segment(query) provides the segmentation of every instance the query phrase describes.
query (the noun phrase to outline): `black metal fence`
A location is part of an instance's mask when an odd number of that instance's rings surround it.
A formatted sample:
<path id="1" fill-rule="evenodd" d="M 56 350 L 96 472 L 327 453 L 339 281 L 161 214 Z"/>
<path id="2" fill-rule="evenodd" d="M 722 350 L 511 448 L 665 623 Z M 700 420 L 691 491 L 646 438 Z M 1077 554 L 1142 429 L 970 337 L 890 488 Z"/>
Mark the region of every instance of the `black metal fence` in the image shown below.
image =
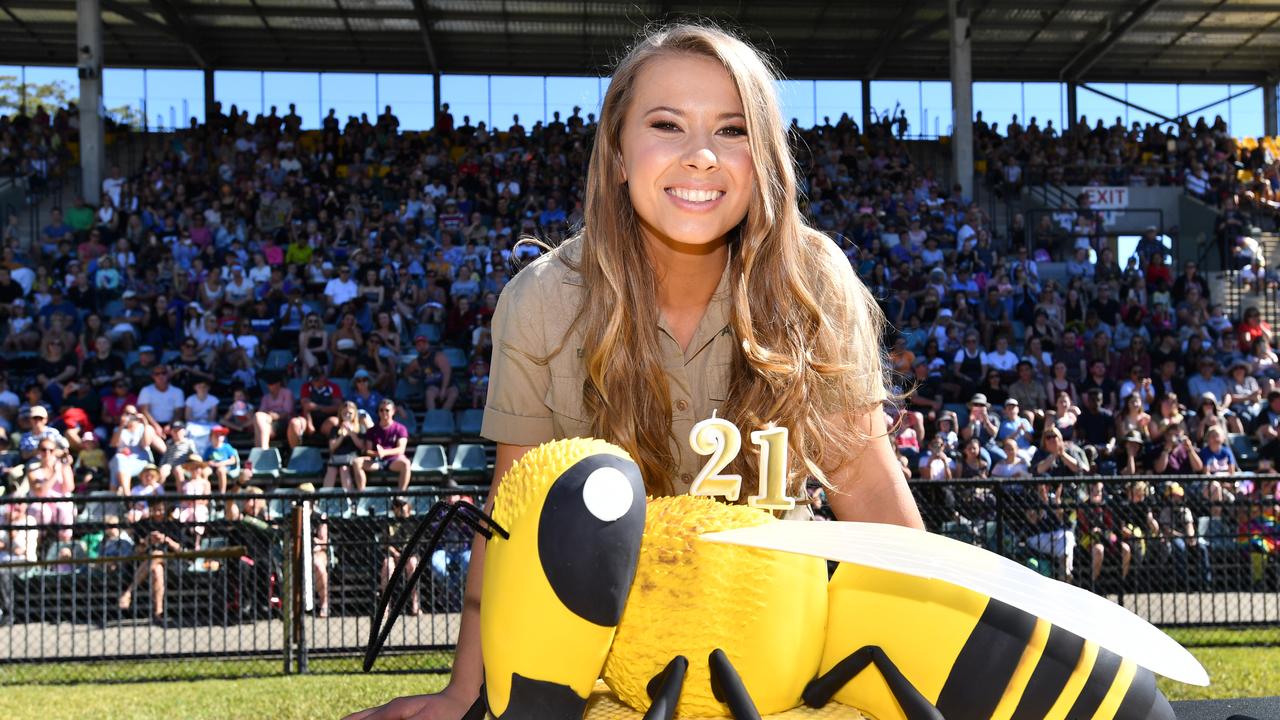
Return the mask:
<path id="1" fill-rule="evenodd" d="M 341 492 L 152 497 L 143 501 L 106 496 L 63 498 L 0 498 L 0 665 L 31 667 L 71 661 L 162 668 L 182 677 L 356 669 L 369 635 L 376 600 L 409 533 L 435 501 L 464 498 L 481 505 L 486 487 L 431 488 L 396 494 L 386 488 L 351 495 Z M 1010 556 L 1038 571 L 1103 593 L 1191 644 L 1280 644 L 1280 515 L 1273 477 L 1211 478 L 1203 475 L 1182 477 L 916 482 L 911 486 L 930 530 Z M 459 529 L 429 558 L 416 599 L 397 622 L 375 669 L 382 671 L 447 671 L 459 628 L 463 581 L 469 560 L 470 533 Z"/>

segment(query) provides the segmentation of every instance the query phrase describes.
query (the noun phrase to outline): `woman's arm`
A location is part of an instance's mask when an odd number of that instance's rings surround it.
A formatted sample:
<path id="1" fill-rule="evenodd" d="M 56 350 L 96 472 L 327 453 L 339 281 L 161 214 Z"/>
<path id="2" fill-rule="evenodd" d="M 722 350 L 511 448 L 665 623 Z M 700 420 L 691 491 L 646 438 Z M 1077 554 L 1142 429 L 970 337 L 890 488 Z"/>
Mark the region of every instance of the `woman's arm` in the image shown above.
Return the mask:
<path id="1" fill-rule="evenodd" d="M 859 417 L 850 419 L 869 439 L 853 452 L 844 464 L 828 476 L 836 491 L 827 493 L 828 501 L 838 520 L 886 523 L 924 529 L 924 524 L 888 437 L 884 414 L 879 406 Z"/>

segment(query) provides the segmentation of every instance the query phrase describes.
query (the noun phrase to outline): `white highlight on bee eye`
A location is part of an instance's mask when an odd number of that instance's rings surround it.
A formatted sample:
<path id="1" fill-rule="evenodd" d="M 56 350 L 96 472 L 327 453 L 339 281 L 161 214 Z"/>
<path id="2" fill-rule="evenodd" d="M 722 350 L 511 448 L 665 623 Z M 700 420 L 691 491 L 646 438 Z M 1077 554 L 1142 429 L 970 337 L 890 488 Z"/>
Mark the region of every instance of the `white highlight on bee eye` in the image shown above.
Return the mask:
<path id="1" fill-rule="evenodd" d="M 582 489 L 584 506 L 596 517 L 605 522 L 612 522 L 624 516 L 630 509 L 634 500 L 631 484 L 620 470 L 610 467 L 603 467 L 593 471 L 588 477 Z"/>

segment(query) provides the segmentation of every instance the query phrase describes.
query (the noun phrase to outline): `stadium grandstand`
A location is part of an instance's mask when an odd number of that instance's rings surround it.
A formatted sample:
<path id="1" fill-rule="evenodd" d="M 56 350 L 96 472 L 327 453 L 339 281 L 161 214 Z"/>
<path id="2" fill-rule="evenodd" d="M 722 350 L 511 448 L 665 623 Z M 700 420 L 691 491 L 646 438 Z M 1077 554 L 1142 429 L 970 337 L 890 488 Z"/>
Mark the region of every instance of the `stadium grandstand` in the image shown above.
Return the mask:
<path id="1" fill-rule="evenodd" d="M 0 3 L 0 101 L 0 315 L 0 662 L 141 659 L 346 656 L 361 650 L 377 594 L 415 517 L 444 495 L 483 501 L 494 450 L 479 434 L 487 390 L 491 315 L 512 271 L 539 251 L 516 241 L 528 234 L 555 245 L 581 223 L 585 169 L 608 64 L 643 25 L 693 13 L 727 24 L 778 58 L 809 221 L 832 237 L 879 300 L 892 328 L 884 341 L 903 400 L 892 412 L 894 446 L 931 530 L 986 546 L 1060 579 L 1112 597 L 1156 623 L 1211 642 L 1218 627 L 1242 630 L 1251 642 L 1273 643 L 1280 616 L 1280 273 L 1279 4 L 1249 0 L 906 0 L 902 2 L 456 2 L 449 0 L 5 0 Z M 457 535 L 436 555 L 383 666 L 420 669 L 424 654 L 454 642 L 468 539 Z M 63 105 L 35 106 L 36 78 L 69 78 Z M 163 93 L 112 89 L 152 72 Z M 387 449 L 387 462 L 360 457 L 354 435 Z"/>

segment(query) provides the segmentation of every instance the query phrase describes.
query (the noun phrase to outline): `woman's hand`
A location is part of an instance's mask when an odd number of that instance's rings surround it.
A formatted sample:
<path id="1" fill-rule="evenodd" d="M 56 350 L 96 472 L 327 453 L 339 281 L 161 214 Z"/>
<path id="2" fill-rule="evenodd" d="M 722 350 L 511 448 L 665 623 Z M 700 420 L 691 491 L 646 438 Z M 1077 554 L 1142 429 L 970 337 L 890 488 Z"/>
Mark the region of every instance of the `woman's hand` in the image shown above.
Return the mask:
<path id="1" fill-rule="evenodd" d="M 475 702 L 476 698 L 458 697 L 459 693 L 447 687 L 440 693 L 397 698 L 379 707 L 367 709 L 347 716 L 344 720 L 461 720 Z"/>

